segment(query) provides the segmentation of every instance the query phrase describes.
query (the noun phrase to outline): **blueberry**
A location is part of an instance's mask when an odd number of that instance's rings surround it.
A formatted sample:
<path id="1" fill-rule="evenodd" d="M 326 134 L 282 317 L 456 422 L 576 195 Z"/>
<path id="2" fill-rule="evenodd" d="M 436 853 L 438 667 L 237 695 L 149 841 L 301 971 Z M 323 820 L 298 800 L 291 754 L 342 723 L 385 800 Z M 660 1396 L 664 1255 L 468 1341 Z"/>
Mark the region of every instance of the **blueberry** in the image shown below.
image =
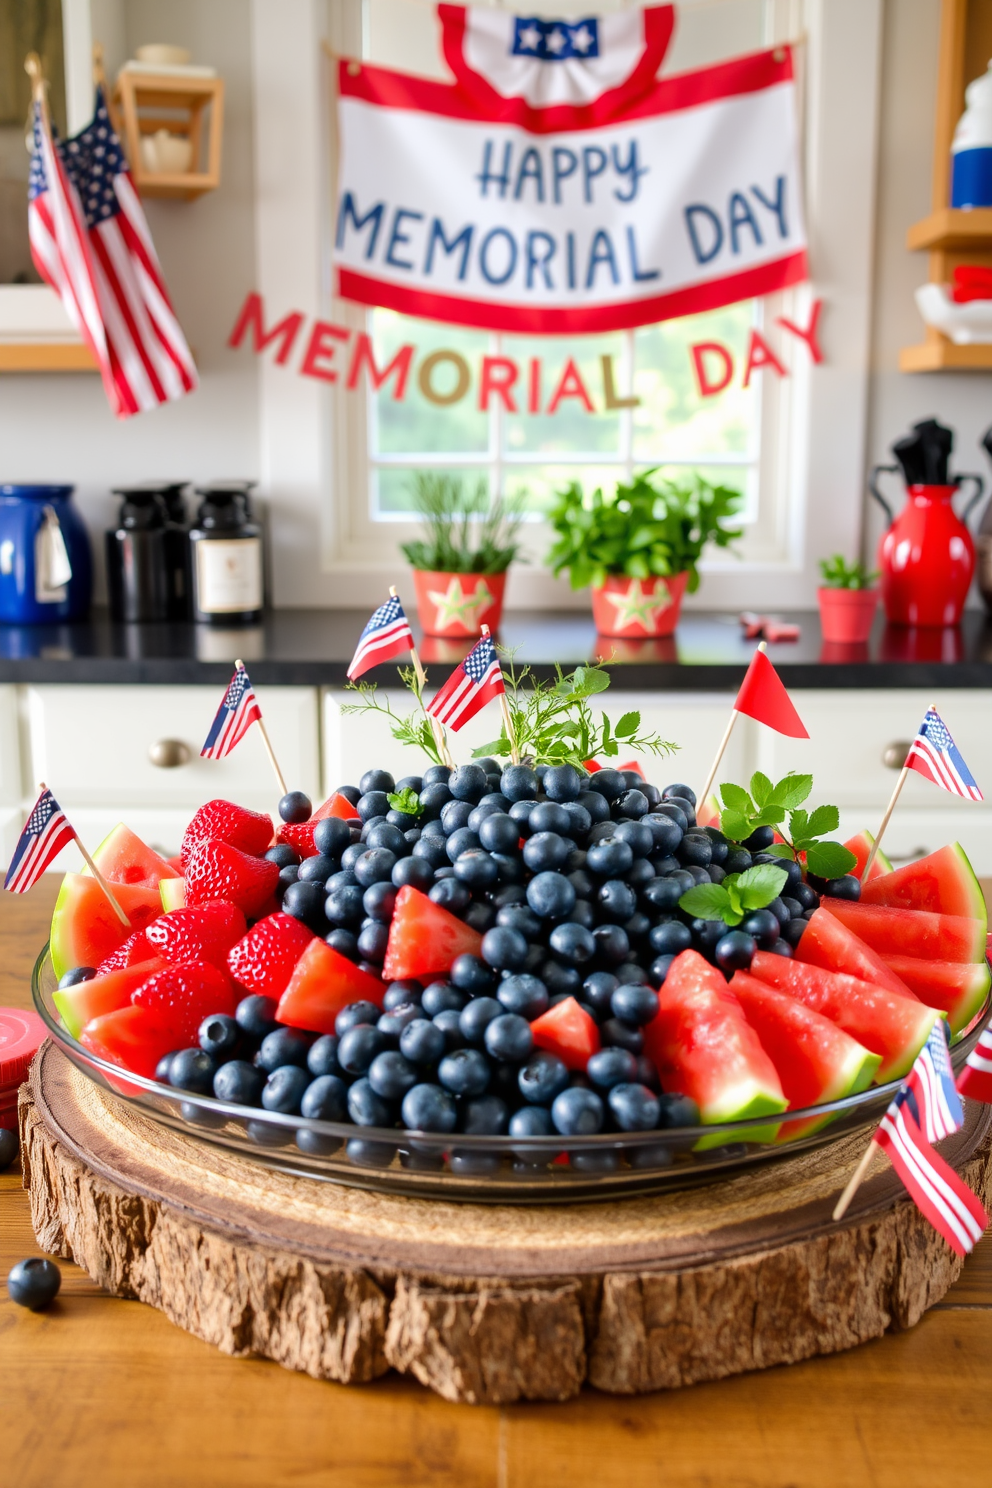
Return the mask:
<path id="1" fill-rule="evenodd" d="M 571 818 L 567 810 L 560 804 L 550 801 L 539 801 L 531 808 L 526 825 L 531 836 L 546 833 L 559 836 L 568 836 L 571 828 Z"/>
<path id="2" fill-rule="evenodd" d="M 326 943 L 340 954 L 353 961 L 357 961 L 359 957 L 357 938 L 351 931 L 339 928 L 331 931 L 325 938 Z"/>
<path id="3" fill-rule="evenodd" d="M 663 800 L 649 815 L 653 818 L 658 817 L 672 821 L 679 829 L 679 842 L 682 836 L 689 828 L 689 819 L 684 811 L 672 801 Z M 666 847 L 666 851 L 674 851 L 673 847 Z"/>
<path id="4" fill-rule="evenodd" d="M 213 1014 L 204 1019 L 198 1030 L 198 1042 L 201 1049 L 219 1060 L 230 1058 L 241 1042 L 241 1031 L 234 1017 L 224 1014 Z"/>
<path id="5" fill-rule="evenodd" d="M 562 1091 L 553 1101 L 551 1109 L 552 1122 L 557 1131 L 566 1136 L 578 1136 L 593 1135 L 601 1129 L 604 1117 L 603 1102 L 595 1092 L 576 1085 Z"/>
<path id="6" fill-rule="evenodd" d="M 347 1094 L 347 1107 L 349 1116 L 356 1125 L 385 1127 L 392 1124 L 393 1117 L 390 1105 L 375 1092 L 367 1078 L 361 1078 L 351 1085 Z"/>
<path id="7" fill-rule="evenodd" d="M 501 791 L 511 803 L 536 799 L 539 792 L 539 783 L 534 772 L 525 765 L 509 765 L 503 771 L 501 778 Z"/>
<path id="8" fill-rule="evenodd" d="M 301 861 L 300 856 L 289 844 L 277 844 L 265 851 L 264 858 L 268 861 L 275 862 L 280 869 L 288 867 L 298 867 Z"/>
<path id="9" fill-rule="evenodd" d="M 547 871 L 536 874 L 527 887 L 527 903 L 538 918 L 556 921 L 566 919 L 576 903 L 576 892 L 566 877 L 557 872 Z"/>
<path id="10" fill-rule="evenodd" d="M 262 1105 L 267 1110 L 284 1114 L 294 1114 L 299 1112 L 303 1095 L 311 1082 L 309 1072 L 296 1064 L 280 1066 L 271 1072 L 261 1094 Z"/>
<path id="11" fill-rule="evenodd" d="M 496 812 L 486 817 L 477 829 L 481 846 L 489 852 L 508 854 L 516 852 L 520 834 L 518 826 L 509 814 L 502 812 Z"/>
<path id="12" fill-rule="evenodd" d="M 270 1073 L 283 1065 L 306 1066 L 310 1045 L 312 1040 L 310 1035 L 298 1029 L 289 1027 L 281 1027 L 264 1037 L 256 1059 L 257 1066 Z"/>
<path id="13" fill-rule="evenodd" d="M 392 886 L 396 889 L 409 885 L 426 894 L 433 883 L 433 869 L 422 857 L 409 856 L 401 858 L 394 865 L 391 876 Z"/>
<path id="14" fill-rule="evenodd" d="M 629 919 L 635 912 L 637 905 L 637 896 L 635 891 L 620 879 L 612 878 L 601 884 L 597 892 L 597 901 L 603 914 L 610 920 L 621 923 Z"/>
<path id="15" fill-rule="evenodd" d="M 626 783 L 619 771 L 611 769 L 603 769 L 593 773 L 586 782 L 587 789 L 602 795 L 609 802 L 619 799 L 625 789 Z"/>
<path id="16" fill-rule="evenodd" d="M 689 1097 L 675 1093 L 667 1093 L 659 1097 L 659 1114 L 657 1123 L 659 1127 L 667 1129 L 699 1125 L 700 1115 L 698 1107 Z"/>
<path id="17" fill-rule="evenodd" d="M 589 929 L 572 921 L 557 924 L 551 932 L 548 942 L 551 950 L 561 959 L 573 966 L 582 966 L 592 959 L 596 952 L 597 942 Z"/>
<path id="18" fill-rule="evenodd" d="M 610 1015 L 612 994 L 619 984 L 617 979 L 613 974 L 603 971 L 595 971 L 585 978 L 582 984 L 582 998 L 598 1018 Z"/>
<path id="19" fill-rule="evenodd" d="M 357 948 L 360 955 L 364 960 L 378 967 L 383 963 L 388 945 L 389 931 L 387 925 L 375 922 L 371 922 L 363 927 L 357 939 Z"/>
<path id="20" fill-rule="evenodd" d="M 169 1084 L 169 1078 L 171 1061 L 176 1051 L 170 1051 L 161 1057 L 158 1061 L 155 1068 L 154 1077 L 157 1082 L 161 1084 Z"/>
<path id="21" fill-rule="evenodd" d="M 350 845 L 341 855 L 342 870 L 351 870 L 358 858 L 367 850 L 361 841 L 353 840 Z M 358 883 L 353 876 L 350 882 Z"/>
<path id="22" fill-rule="evenodd" d="M 519 1090 L 526 1101 L 534 1104 L 548 1106 L 560 1092 L 568 1088 L 569 1072 L 561 1059 L 547 1051 L 537 1050 L 520 1070 L 517 1077 Z"/>
<path id="23" fill-rule="evenodd" d="M 411 979 L 393 981 L 387 985 L 383 998 L 383 1010 L 388 1012 L 400 1007 L 404 1007 L 413 1004 L 419 1008 L 422 1000 L 422 989 L 419 982 Z"/>
<path id="24" fill-rule="evenodd" d="M 363 796 L 371 791 L 390 793 L 395 792 L 396 784 L 394 778 L 389 772 L 378 769 L 369 769 L 361 778 L 359 782 L 359 790 Z"/>
<path id="25" fill-rule="evenodd" d="M 346 1152 L 349 1160 L 357 1166 L 380 1168 L 389 1167 L 393 1159 L 394 1149 L 390 1143 L 377 1142 L 365 1139 L 353 1138 L 346 1143 Z"/>
<path id="26" fill-rule="evenodd" d="M 528 1105 L 519 1109 L 510 1117 L 508 1131 L 512 1137 L 541 1137 L 551 1135 L 554 1129 L 549 1109 L 541 1105 Z"/>
<path id="27" fill-rule="evenodd" d="M 573 766 L 565 764 L 546 768 L 543 779 L 543 789 L 549 800 L 556 802 L 568 802 L 577 800 L 583 788 L 585 778 Z"/>
<path id="28" fill-rule="evenodd" d="M 375 1025 L 380 1015 L 380 1009 L 373 1003 L 363 1000 L 348 1004 L 337 1013 L 335 1020 L 335 1031 L 339 1039 L 351 1029 L 359 1025 Z"/>
<path id="29" fill-rule="evenodd" d="M 19 1142 L 18 1133 L 10 1128 L 0 1127 L 0 1172 L 9 1168 L 17 1156 L 19 1149 Z"/>
<path id="30" fill-rule="evenodd" d="M 638 1062 L 635 1056 L 627 1050 L 616 1046 L 599 1050 L 589 1058 L 586 1072 L 591 1083 L 598 1089 L 607 1091 L 616 1086 L 636 1079 Z"/>
<path id="31" fill-rule="evenodd" d="M 623 927 L 629 939 L 632 944 L 639 944 L 646 941 L 650 932 L 652 923 L 650 918 L 638 910 L 624 923 Z"/>
<path id="32" fill-rule="evenodd" d="M 598 958 L 607 965 L 614 967 L 623 963 L 630 950 L 629 940 L 622 926 L 616 924 L 598 925 L 593 932 L 597 947 Z"/>
<path id="33" fill-rule="evenodd" d="M 757 853 L 771 846 L 774 841 L 774 829 L 770 826 L 761 826 L 756 828 L 744 842 L 744 847 L 748 849 L 752 854 Z"/>
<path id="34" fill-rule="evenodd" d="M 498 1136 L 506 1132 L 509 1118 L 507 1103 L 497 1095 L 488 1094 L 478 1098 L 466 1101 L 463 1107 L 459 1129 L 466 1135 L 489 1136 Z"/>
<path id="35" fill-rule="evenodd" d="M 303 791 L 295 790 L 289 792 L 282 797 L 278 805 L 279 816 L 284 823 L 297 824 L 307 821 L 312 813 L 312 804 L 310 799 Z"/>
<path id="36" fill-rule="evenodd" d="M 853 901 L 859 900 L 861 892 L 861 880 L 851 873 L 838 878 L 826 881 L 824 892 L 829 897 Z"/>
<path id="37" fill-rule="evenodd" d="M 356 804 L 356 809 L 360 818 L 363 823 L 379 818 L 384 818 L 390 808 L 386 792 L 372 791 L 363 793 Z"/>
<path id="38" fill-rule="evenodd" d="M 609 837 L 598 841 L 588 849 L 586 864 L 589 871 L 604 879 L 618 878 L 631 868 L 635 858 L 630 844 L 615 837 Z"/>
<path id="39" fill-rule="evenodd" d="M 482 959 L 491 967 L 497 970 L 513 972 L 521 970 L 527 959 L 528 943 L 524 935 L 517 930 L 498 925 L 485 933 L 482 941 L 481 952 Z"/>
<path id="40" fill-rule="evenodd" d="M 31 1257 L 16 1264 L 8 1274 L 7 1287 L 10 1298 L 15 1303 L 34 1311 L 44 1310 L 54 1300 L 61 1286 L 61 1275 L 56 1265 L 46 1258 Z"/>
<path id="41" fill-rule="evenodd" d="M 548 991 L 543 982 L 535 976 L 528 974 L 519 974 L 506 977 L 499 985 L 496 995 L 502 1008 L 508 1012 L 517 1014 L 528 1020 L 532 1020 L 546 1011 L 549 1004 Z"/>
<path id="42" fill-rule="evenodd" d="M 519 1065 L 529 1058 L 534 1046 L 533 1037 L 528 1019 L 518 1014 L 509 1012 L 502 1012 L 486 1024 L 484 1032 L 485 1049 L 493 1059 Z M 471 1003 L 463 1015 L 462 1022 L 471 1010 Z"/>
<path id="43" fill-rule="evenodd" d="M 318 854 L 305 859 L 299 866 L 298 875 L 298 880 L 302 882 L 315 882 L 323 886 L 338 868 L 338 860 L 323 856 Z"/>
<path id="44" fill-rule="evenodd" d="M 425 787 L 432 784 L 439 783 L 446 783 L 450 777 L 451 771 L 451 767 L 441 764 L 429 766 L 423 773 L 423 783 Z"/>
<path id="45" fill-rule="evenodd" d="M 645 1026 L 657 1015 L 659 1006 L 658 994 L 651 987 L 642 984 L 633 983 L 619 986 L 612 995 L 611 1006 L 613 1015 L 626 1023 L 639 1027 Z"/>
<path id="46" fill-rule="evenodd" d="M 467 910 L 472 901 L 471 890 L 465 885 L 453 877 L 437 880 L 429 891 L 429 898 L 435 903 L 455 914 L 461 915 Z"/>
<path id="47" fill-rule="evenodd" d="M 384 849 L 391 852 L 400 859 L 410 854 L 411 847 L 399 825 L 390 823 L 388 819 L 383 822 L 376 820 L 365 828 L 363 835 L 367 849 Z M 402 826 L 409 827 L 412 819 L 404 816 Z"/>
<path id="48" fill-rule="evenodd" d="M 368 1069 L 367 1078 L 374 1092 L 384 1100 L 396 1103 L 417 1083 L 417 1076 L 412 1064 L 398 1050 L 386 1050 L 375 1057 Z"/>
<path id="49" fill-rule="evenodd" d="M 448 1133 L 453 1131 L 457 1122 L 457 1107 L 451 1095 L 439 1085 L 431 1083 L 416 1084 L 404 1097 L 401 1108 L 402 1122 L 407 1129 L 429 1132 Z"/>
<path id="50" fill-rule="evenodd" d="M 529 837 L 524 846 L 522 855 L 524 863 L 529 870 L 535 874 L 563 868 L 570 851 L 565 838 L 553 832 L 541 831 Z"/>
<path id="51" fill-rule="evenodd" d="M 262 1038 L 277 1027 L 275 1016 L 277 1005 L 274 999 L 255 993 L 244 998 L 237 1005 L 235 1017 L 238 1026 L 245 1033 L 253 1037 Z"/>
<path id="52" fill-rule="evenodd" d="M 633 1028 L 614 1016 L 602 1023 L 599 1030 L 601 1043 L 604 1047 L 619 1047 L 639 1056 L 643 1050 L 644 1036 L 640 1028 Z"/>
<path id="53" fill-rule="evenodd" d="M 390 1047 L 395 1049 L 398 1045 L 403 1030 L 410 1022 L 422 1018 L 422 1008 L 415 1004 L 400 1004 L 384 1012 L 375 1025 L 385 1037 Z"/>
<path id="54" fill-rule="evenodd" d="M 752 913 L 742 922 L 741 929 L 747 934 L 754 937 L 759 947 L 764 950 L 770 949 L 776 940 L 780 938 L 781 927 L 777 916 L 768 909 L 760 909 Z"/>
<path id="55" fill-rule="evenodd" d="M 419 1017 L 408 1022 L 401 1032 L 399 1039 L 399 1048 L 402 1055 L 414 1065 L 431 1066 L 437 1063 L 444 1055 L 446 1047 L 443 1031 L 427 1018 Z"/>
<path id="56" fill-rule="evenodd" d="M 282 901 L 283 911 L 304 923 L 308 923 L 316 918 L 324 909 L 326 895 L 323 883 L 303 881 L 291 883 L 286 888 Z M 285 873 L 290 870 L 280 870 Z"/>
<path id="57" fill-rule="evenodd" d="M 307 1128 L 299 1128 L 295 1135 L 296 1146 L 300 1151 L 312 1156 L 325 1157 L 331 1156 L 340 1151 L 342 1144 L 340 1140 L 311 1130 Z"/>
<path id="58" fill-rule="evenodd" d="M 629 959 L 615 969 L 615 974 L 619 983 L 626 985 L 640 984 L 648 985 L 647 970 L 635 961 Z"/>
<path id="59" fill-rule="evenodd" d="M 607 1099 L 611 1114 L 617 1126 L 624 1131 L 642 1131 L 654 1129 L 657 1125 L 660 1112 L 660 1099 L 643 1084 L 632 1082 L 614 1085 L 610 1090 Z"/>
<path id="60" fill-rule="evenodd" d="M 323 1035 L 312 1044 L 307 1054 L 307 1067 L 313 1077 L 331 1076 L 340 1076 L 341 1070 L 337 1058 L 337 1051 L 339 1040 L 336 1035 Z"/>
<path id="61" fill-rule="evenodd" d="M 694 944 L 704 956 L 710 959 L 715 951 L 715 947 L 719 940 L 729 932 L 730 927 L 721 919 L 704 919 L 700 918 L 692 921 L 691 926 Z M 778 932 L 778 923 L 776 919 L 776 936 Z"/>
<path id="62" fill-rule="evenodd" d="M 444 1056 L 438 1067 L 438 1078 L 442 1086 L 456 1096 L 478 1096 L 485 1092 L 490 1082 L 491 1072 L 489 1062 L 479 1049 L 467 1048 L 456 1050 Z"/>
<path id="63" fill-rule="evenodd" d="M 753 865 L 752 855 L 746 849 L 732 845 L 722 865 L 727 873 L 740 873 L 748 870 Z"/>
<path id="64" fill-rule="evenodd" d="M 453 986 L 469 996 L 476 997 L 488 993 L 495 983 L 491 969 L 481 958 L 469 953 L 464 953 L 455 958 L 449 972 L 449 977 Z"/>
<path id="65" fill-rule="evenodd" d="M 414 846 L 412 856 L 416 859 L 422 859 L 434 870 L 440 867 L 448 862 L 445 842 L 443 834 L 430 834 L 425 830 L 421 838 Z"/>
<path id="66" fill-rule="evenodd" d="M 232 1060 L 220 1066 L 216 1072 L 213 1082 L 213 1094 L 219 1100 L 232 1104 L 252 1106 L 259 1103 L 265 1082 L 265 1073 L 244 1060 Z"/>
<path id="67" fill-rule="evenodd" d="M 459 855 L 455 863 L 455 878 L 475 892 L 494 886 L 499 877 L 499 867 L 493 856 L 481 849 L 471 849 Z"/>
<path id="68" fill-rule="evenodd" d="M 642 821 L 624 820 L 617 823 L 613 840 L 627 844 L 631 849 L 634 859 L 647 859 L 655 849 L 654 837 L 650 824 L 646 824 Z"/>
<path id="69" fill-rule="evenodd" d="M 814 909 L 819 906 L 819 896 L 809 884 L 802 882 L 790 887 L 790 896 L 797 900 L 804 910 Z"/>
<path id="70" fill-rule="evenodd" d="M 715 944 L 714 951 L 717 966 L 724 972 L 732 972 L 738 970 L 748 970 L 758 945 L 753 936 L 741 930 L 734 929 L 720 938 Z"/>
<path id="71" fill-rule="evenodd" d="M 421 822 L 440 818 L 442 810 L 452 799 L 451 794 L 446 783 L 439 782 L 424 786 L 419 793 L 419 803 L 421 807 Z"/>
<path id="72" fill-rule="evenodd" d="M 807 921 L 799 916 L 789 920 L 782 930 L 782 937 L 793 949 L 797 947 L 806 928 Z"/>
<path id="73" fill-rule="evenodd" d="M 497 915 L 497 925 L 514 929 L 531 941 L 535 940 L 542 931 L 542 922 L 525 903 L 518 902 L 499 908 Z"/>
<path id="74" fill-rule="evenodd" d="M 770 948 L 771 953 L 787 958 L 791 958 L 794 954 L 792 944 L 782 937 L 774 942 Z"/>
<path id="75" fill-rule="evenodd" d="M 387 1041 L 385 1036 L 379 1029 L 368 1024 L 359 1024 L 350 1028 L 341 1035 L 337 1053 L 338 1061 L 342 1069 L 348 1074 L 361 1076 L 366 1074 L 374 1058 L 385 1049 Z"/>
<path id="76" fill-rule="evenodd" d="M 434 1026 L 441 1031 L 444 1040 L 446 1052 L 464 1047 L 465 1040 L 460 1027 L 460 1014 L 455 1008 L 447 1008 L 434 1015 L 432 1021 Z"/>
<path id="77" fill-rule="evenodd" d="M 314 845 L 319 853 L 331 857 L 339 858 L 350 844 L 350 831 L 347 821 L 334 817 L 327 817 L 316 823 L 314 830 Z"/>
<path id="78" fill-rule="evenodd" d="M 488 782 L 485 772 L 480 765 L 473 763 L 456 768 L 449 777 L 447 784 L 453 798 L 458 801 L 477 804 L 488 791 Z"/>
<path id="79" fill-rule="evenodd" d="M 581 841 L 587 837 L 593 825 L 592 817 L 588 810 L 577 801 L 567 802 L 565 808 L 569 818 L 569 830 L 565 835 Z"/>
<path id="80" fill-rule="evenodd" d="M 173 1087 L 189 1091 L 196 1094 L 212 1094 L 213 1078 L 218 1066 L 214 1057 L 200 1048 L 187 1048 L 173 1054 L 169 1062 L 168 1081 Z"/>
<path id="81" fill-rule="evenodd" d="M 505 1008 L 492 996 L 479 996 L 470 1001 L 460 1014 L 459 1026 L 463 1037 L 467 1044 L 478 1047 L 482 1046 L 488 1024 L 503 1014 Z"/>
<path id="82" fill-rule="evenodd" d="M 705 868 L 712 862 L 712 845 L 709 839 L 703 834 L 697 836 L 692 833 L 686 833 L 675 852 L 676 859 L 684 865 Z"/>
<path id="83" fill-rule="evenodd" d="M 421 1004 L 425 1015 L 432 1018 L 443 1010 L 452 1009 L 459 1011 L 466 1005 L 467 996 L 446 981 L 439 980 L 429 984 L 422 993 Z"/>
<path id="84" fill-rule="evenodd" d="M 63 990 L 80 984 L 93 978 L 97 975 L 96 968 L 81 965 L 72 968 L 65 972 L 58 982 L 58 989 Z"/>
<path id="85" fill-rule="evenodd" d="M 688 926 L 679 920 L 669 920 L 656 925 L 650 933 L 649 942 L 652 950 L 659 955 L 674 955 L 690 947 L 692 940 L 692 933 Z"/>

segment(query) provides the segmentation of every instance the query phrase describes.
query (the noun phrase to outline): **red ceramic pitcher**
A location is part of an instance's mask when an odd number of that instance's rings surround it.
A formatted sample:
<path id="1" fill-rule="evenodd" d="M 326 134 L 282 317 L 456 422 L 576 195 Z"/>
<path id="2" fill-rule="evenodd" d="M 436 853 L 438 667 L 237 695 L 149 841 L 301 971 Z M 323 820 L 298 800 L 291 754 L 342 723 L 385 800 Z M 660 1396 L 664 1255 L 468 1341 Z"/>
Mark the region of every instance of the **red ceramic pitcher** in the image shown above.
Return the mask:
<path id="1" fill-rule="evenodd" d="M 881 573 L 880 586 L 885 615 L 890 624 L 931 628 L 955 626 L 959 623 L 974 570 L 976 549 L 964 521 L 983 493 L 983 481 L 978 475 L 959 475 L 951 485 L 912 484 L 907 487 L 908 501 L 897 517 L 876 485 L 880 472 L 898 472 L 899 466 L 876 466 L 872 472 L 869 488 L 886 512 L 891 524 L 881 540 L 877 560 Z M 974 482 L 976 489 L 959 518 L 951 504 L 962 482 Z"/>

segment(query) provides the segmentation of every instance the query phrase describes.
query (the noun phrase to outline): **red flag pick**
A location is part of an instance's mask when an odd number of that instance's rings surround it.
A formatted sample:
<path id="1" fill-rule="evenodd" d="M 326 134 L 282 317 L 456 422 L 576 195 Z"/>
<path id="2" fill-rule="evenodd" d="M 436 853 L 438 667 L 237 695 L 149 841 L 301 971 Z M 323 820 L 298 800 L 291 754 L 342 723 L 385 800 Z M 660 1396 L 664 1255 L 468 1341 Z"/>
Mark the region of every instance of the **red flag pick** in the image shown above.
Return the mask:
<path id="1" fill-rule="evenodd" d="M 735 711 L 746 715 L 784 735 L 796 738 L 809 738 L 808 734 L 777 672 L 765 653 L 759 649 L 755 653 L 734 704 Z"/>

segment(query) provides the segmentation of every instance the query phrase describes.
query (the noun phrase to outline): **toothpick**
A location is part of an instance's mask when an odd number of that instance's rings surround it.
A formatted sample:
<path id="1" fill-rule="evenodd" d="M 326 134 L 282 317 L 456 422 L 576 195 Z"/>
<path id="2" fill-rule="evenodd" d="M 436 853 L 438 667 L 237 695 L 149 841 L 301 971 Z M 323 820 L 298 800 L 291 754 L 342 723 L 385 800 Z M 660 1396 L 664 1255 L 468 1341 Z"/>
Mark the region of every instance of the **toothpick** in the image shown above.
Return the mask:
<path id="1" fill-rule="evenodd" d="M 111 886 L 95 863 L 70 822 L 73 838 L 83 858 L 108 901 L 118 917 L 129 932 L 134 928 L 130 920 L 112 891 Z M 43 792 L 48 788 L 44 782 L 39 782 L 39 793 Z"/>
<path id="2" fill-rule="evenodd" d="M 877 1147 L 873 1135 L 857 1167 L 835 1206 L 832 1217 L 835 1222 L 840 1220 L 847 1210 L 855 1194 L 865 1178 L 874 1152 Z"/>
<path id="3" fill-rule="evenodd" d="M 452 770 L 456 767 L 447 743 L 446 732 L 440 721 L 431 715 L 427 715 L 430 721 L 432 731 L 438 751 L 447 767 Z M 417 679 L 420 692 L 422 698 L 426 685 L 426 675 L 417 651 L 416 646 L 411 646 L 411 658 Z M 394 598 L 398 597 L 397 587 L 393 584 L 389 590 L 390 596 Z"/>
<path id="4" fill-rule="evenodd" d="M 288 787 L 278 762 L 261 714 L 256 721 L 270 762 L 276 777 L 280 790 L 280 797 L 288 795 Z M 243 660 L 236 659 L 235 666 L 237 670 L 245 670 Z"/>
<path id="5" fill-rule="evenodd" d="M 714 760 L 698 799 L 698 804 L 703 805 L 707 799 L 737 721 L 740 715 L 737 710 L 733 707 L 730 719 L 719 746 Z M 767 644 L 762 640 L 756 650 L 763 653 L 767 653 Z"/>
<path id="6" fill-rule="evenodd" d="M 517 744 L 514 726 L 511 712 L 505 690 L 499 694 L 499 702 L 503 721 L 511 751 L 511 763 L 518 766 L 520 762 L 520 752 Z M 490 637 L 490 627 L 484 623 L 480 628 L 482 636 L 486 638 Z"/>

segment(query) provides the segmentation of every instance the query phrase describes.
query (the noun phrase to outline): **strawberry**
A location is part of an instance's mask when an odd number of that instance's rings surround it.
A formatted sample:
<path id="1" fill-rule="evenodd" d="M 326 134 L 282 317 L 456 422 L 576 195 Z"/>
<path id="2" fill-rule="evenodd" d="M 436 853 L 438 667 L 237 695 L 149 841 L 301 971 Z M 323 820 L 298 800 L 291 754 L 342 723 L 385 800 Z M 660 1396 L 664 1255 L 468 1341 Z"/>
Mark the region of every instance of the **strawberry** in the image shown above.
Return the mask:
<path id="1" fill-rule="evenodd" d="M 221 799 L 216 799 L 208 802 L 197 811 L 187 827 L 181 846 L 181 857 L 184 871 L 193 847 L 199 842 L 209 839 L 224 842 L 248 854 L 261 856 L 273 840 L 273 823 L 268 815 L 255 812 Z"/>
<path id="2" fill-rule="evenodd" d="M 288 983 L 298 960 L 314 937 L 313 931 L 288 914 L 278 912 L 261 919 L 231 950 L 227 958 L 227 969 L 244 995 L 261 994 L 278 999 Z"/>
<path id="3" fill-rule="evenodd" d="M 99 976 L 108 972 L 123 969 L 156 959 L 162 953 L 152 948 L 147 939 L 143 929 L 133 932 L 119 947 L 103 960 L 96 969 Z"/>
<path id="4" fill-rule="evenodd" d="M 334 817 L 361 822 L 356 809 L 346 797 L 336 792 L 303 823 L 280 825 L 277 836 L 277 842 L 290 845 L 303 858 L 316 855 L 317 850 L 314 841 L 314 829 L 320 820 L 330 817 Z"/>
<path id="5" fill-rule="evenodd" d="M 132 1005 L 147 1009 L 168 1026 L 174 1035 L 174 1049 L 196 1045 L 198 1027 L 208 1015 L 221 1013 L 233 1015 L 237 1000 L 229 977 L 222 971 L 206 962 L 200 961 L 171 965 L 155 973 L 131 994 Z"/>
<path id="6" fill-rule="evenodd" d="M 279 873 L 279 865 L 266 859 L 251 856 L 222 841 L 209 839 L 194 844 L 187 859 L 186 876 L 186 907 L 196 907 L 212 900 L 223 899 L 238 907 L 249 918 L 254 917 L 274 891 Z"/>
<path id="7" fill-rule="evenodd" d="M 176 909 L 160 917 L 145 932 L 149 943 L 156 953 L 172 963 L 205 961 L 225 971 L 227 952 L 244 935 L 246 928 L 245 916 L 239 908 L 223 899 L 196 907 Z"/>

